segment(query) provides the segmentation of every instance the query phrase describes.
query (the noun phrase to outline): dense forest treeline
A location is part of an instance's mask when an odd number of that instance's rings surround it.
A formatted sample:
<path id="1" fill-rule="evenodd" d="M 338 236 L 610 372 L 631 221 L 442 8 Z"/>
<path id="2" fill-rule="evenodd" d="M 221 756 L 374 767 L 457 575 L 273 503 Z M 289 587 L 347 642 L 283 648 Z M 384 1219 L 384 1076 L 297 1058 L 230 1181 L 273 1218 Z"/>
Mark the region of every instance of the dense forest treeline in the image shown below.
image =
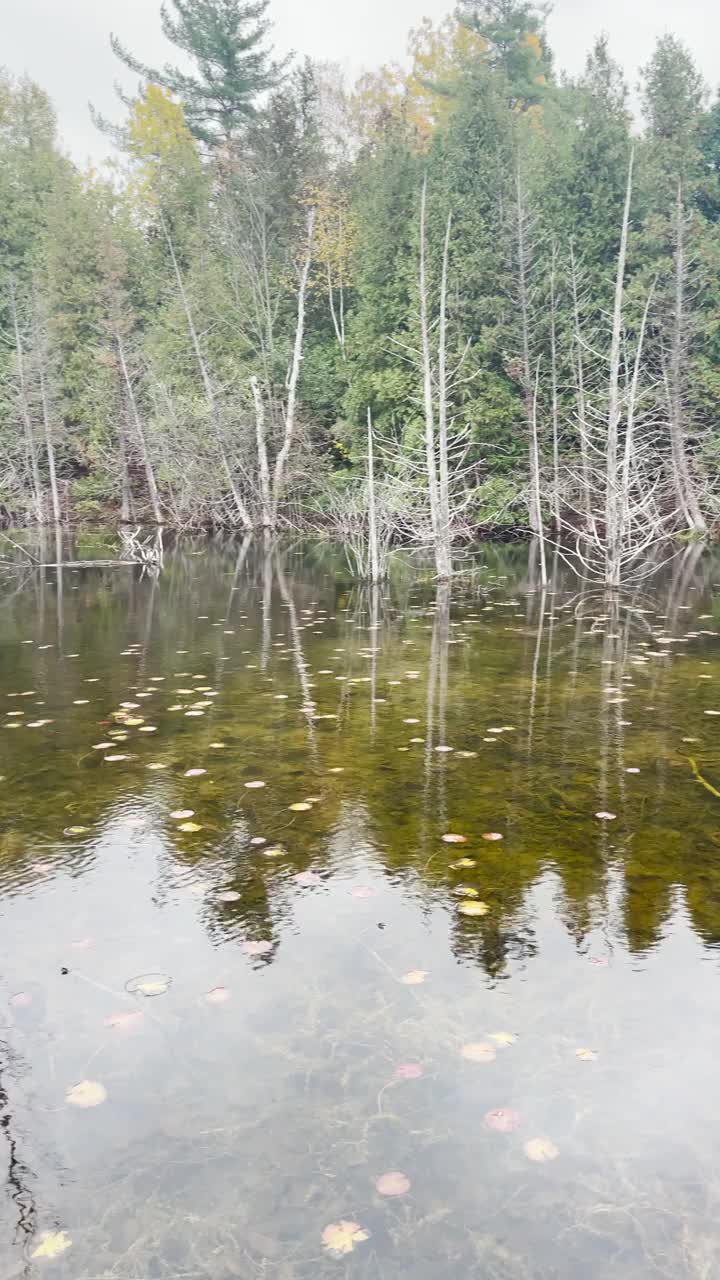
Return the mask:
<path id="1" fill-rule="evenodd" d="M 628 86 L 603 37 L 589 50 L 584 74 L 572 81 L 555 72 L 542 7 L 522 0 L 466 0 L 436 29 L 427 20 L 410 37 L 410 68 L 382 67 L 348 90 L 334 66 L 273 60 L 266 0 L 174 0 L 161 12 L 165 35 L 180 51 L 182 67 L 151 68 L 113 37 L 114 51 L 140 78 L 136 98 L 123 99 L 121 123 L 96 122 L 115 137 L 117 160 L 102 171 L 80 169 L 61 149 L 52 104 L 41 88 L 6 71 L 0 78 L 0 370 L 2 463 L 0 501 L 6 522 L 98 517 L 193 526 L 281 527 L 302 517 L 361 541 L 368 517 L 368 445 L 373 449 L 375 482 L 370 512 L 380 548 L 397 537 L 448 544 L 483 527 L 582 530 L 589 550 L 600 535 L 616 540 L 618 563 L 640 529 L 705 532 L 718 514 L 720 366 L 720 99 L 712 100 L 687 50 L 672 35 L 661 38 L 641 74 L 642 132 L 631 116 Z"/>

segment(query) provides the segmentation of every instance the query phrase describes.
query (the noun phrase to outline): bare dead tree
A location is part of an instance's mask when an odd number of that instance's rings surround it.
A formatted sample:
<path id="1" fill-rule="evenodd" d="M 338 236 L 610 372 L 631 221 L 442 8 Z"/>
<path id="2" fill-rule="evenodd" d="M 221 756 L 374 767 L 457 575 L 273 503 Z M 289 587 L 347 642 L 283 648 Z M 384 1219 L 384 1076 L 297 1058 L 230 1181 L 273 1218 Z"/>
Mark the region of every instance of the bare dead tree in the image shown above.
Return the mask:
<path id="1" fill-rule="evenodd" d="M 160 218 L 163 233 L 168 249 L 202 383 L 209 414 L 214 431 L 217 450 L 241 525 L 247 530 L 252 530 L 252 520 L 233 473 L 223 437 L 219 411 L 213 386 L 196 327 L 190 302 L 184 282 L 166 220 L 161 213 Z"/>
<path id="2" fill-rule="evenodd" d="M 297 317 L 292 361 L 287 381 L 287 398 L 284 416 L 285 420 L 283 440 L 275 461 L 272 491 L 272 526 L 277 527 L 279 507 L 284 494 L 287 464 L 295 437 L 297 425 L 297 392 L 303 352 L 307 289 L 312 259 L 316 209 L 310 208 L 307 219 L 305 256 L 300 272 L 297 303 Z"/>
<path id="3" fill-rule="evenodd" d="M 367 416 L 367 438 L 368 448 L 367 471 L 368 495 L 368 529 L 370 578 L 373 584 L 379 582 L 381 578 L 381 562 L 378 531 L 376 500 L 374 458 L 373 427 L 371 410 L 368 405 Z"/>
<path id="4" fill-rule="evenodd" d="M 689 528 L 700 534 L 707 533 L 707 525 L 700 506 L 688 458 L 684 426 L 685 413 L 684 387 L 688 345 L 688 320 L 686 306 L 686 288 L 687 258 L 685 238 L 686 216 L 682 179 L 678 183 L 674 217 L 675 252 L 674 257 L 674 302 L 672 318 L 669 366 L 664 377 L 666 388 L 673 469 L 678 506 Z"/>
<path id="5" fill-rule="evenodd" d="M 30 465 L 30 472 L 33 496 L 33 503 L 37 522 L 42 523 L 44 506 L 37 447 L 31 413 L 25 373 L 24 349 L 20 331 L 15 281 L 11 278 L 9 286 L 15 348 L 20 410 Z"/>
<path id="6" fill-rule="evenodd" d="M 516 281 L 520 328 L 522 385 L 524 398 L 529 455 L 530 487 L 531 496 L 539 491 L 539 451 L 535 448 L 533 430 L 534 402 L 534 382 L 531 365 L 530 322 L 530 278 L 531 264 L 530 241 L 530 222 L 519 164 L 516 173 L 516 206 L 515 211 L 516 233 Z M 539 534 L 542 518 L 540 508 L 532 496 L 529 505 L 529 520 L 532 534 Z"/>
<path id="7" fill-rule="evenodd" d="M 572 240 L 569 247 L 573 309 L 574 338 L 573 363 L 575 374 L 576 404 L 576 418 L 580 441 L 581 461 L 581 510 L 587 522 L 590 517 L 590 466 L 588 454 L 588 432 L 585 390 L 585 358 L 584 341 L 581 324 L 580 312 L 578 270 Z"/>
<path id="8" fill-rule="evenodd" d="M 124 343 L 119 328 L 115 333 L 115 339 L 126 391 L 128 405 L 131 413 L 146 479 L 155 523 L 160 527 L 163 523 L 163 519 L 154 469 L 142 420 L 126 358 Z"/>

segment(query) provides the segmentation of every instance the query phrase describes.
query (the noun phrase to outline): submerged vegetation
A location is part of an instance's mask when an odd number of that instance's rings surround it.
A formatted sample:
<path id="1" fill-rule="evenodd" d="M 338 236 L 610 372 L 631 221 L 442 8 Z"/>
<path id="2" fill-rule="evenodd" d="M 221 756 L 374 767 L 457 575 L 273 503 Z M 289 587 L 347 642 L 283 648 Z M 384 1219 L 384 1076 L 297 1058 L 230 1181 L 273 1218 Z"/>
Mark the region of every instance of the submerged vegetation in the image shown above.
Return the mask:
<path id="1" fill-rule="evenodd" d="M 107 171 L 82 170 L 61 151 L 52 106 L 40 87 L 5 73 L 0 84 L 0 395 L 3 426 L 2 510 L 14 522 L 113 517 L 183 527 L 287 528 L 300 522 L 339 533 L 354 546 L 357 571 L 377 579 L 385 574 L 384 548 L 398 541 L 434 547 L 439 578 L 450 573 L 452 547 L 483 529 L 547 530 L 584 576 L 614 584 L 643 574 L 646 554 L 669 534 L 702 535 L 717 522 L 720 377 L 720 103 L 711 101 L 687 51 L 672 35 L 662 36 L 641 75 L 643 130 L 631 120 L 626 82 L 603 37 L 590 48 L 584 73 L 572 82 L 555 71 L 541 7 L 525 0 L 466 0 L 437 28 L 426 22 L 410 36 L 410 68 L 382 67 L 349 89 L 333 66 L 273 59 L 265 0 L 173 0 L 163 11 L 163 28 L 187 69 L 149 67 L 116 36 L 112 47 L 142 81 L 118 124 L 97 120 L 114 138 L 118 156 Z M 374 447 L 373 501 L 367 496 L 368 451 Z"/>

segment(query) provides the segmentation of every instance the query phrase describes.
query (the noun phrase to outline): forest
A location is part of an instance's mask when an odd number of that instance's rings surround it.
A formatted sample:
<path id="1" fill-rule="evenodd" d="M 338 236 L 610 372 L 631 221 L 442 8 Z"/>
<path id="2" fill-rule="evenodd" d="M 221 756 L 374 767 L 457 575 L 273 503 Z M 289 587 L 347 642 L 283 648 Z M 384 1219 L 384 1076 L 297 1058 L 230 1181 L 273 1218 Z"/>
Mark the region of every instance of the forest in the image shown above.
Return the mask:
<path id="1" fill-rule="evenodd" d="M 94 119 L 112 140 L 114 160 L 99 168 L 81 168 L 63 151 L 53 106 L 40 85 L 0 72 L 0 513 L 5 526 L 89 521 L 189 528 L 315 529 L 344 539 L 360 575 L 381 578 L 389 549 L 400 542 L 433 549 L 438 578 L 450 576 L 454 547 L 493 534 L 539 534 L 543 573 L 547 538 L 587 576 L 613 584 L 644 572 L 658 544 L 711 534 L 720 513 L 720 109 L 682 43 L 669 34 L 660 38 L 636 85 L 628 84 L 603 35 L 588 52 L 583 75 L 572 80 L 555 70 L 543 6 L 523 0 L 463 0 L 439 27 L 426 20 L 409 35 L 407 66 L 380 66 L 349 87 L 335 65 L 274 57 L 270 0 L 170 0 L 156 17 L 182 65 L 148 66 L 114 34 L 112 49 L 137 80 L 137 95 L 119 100 L 116 120 Z"/>

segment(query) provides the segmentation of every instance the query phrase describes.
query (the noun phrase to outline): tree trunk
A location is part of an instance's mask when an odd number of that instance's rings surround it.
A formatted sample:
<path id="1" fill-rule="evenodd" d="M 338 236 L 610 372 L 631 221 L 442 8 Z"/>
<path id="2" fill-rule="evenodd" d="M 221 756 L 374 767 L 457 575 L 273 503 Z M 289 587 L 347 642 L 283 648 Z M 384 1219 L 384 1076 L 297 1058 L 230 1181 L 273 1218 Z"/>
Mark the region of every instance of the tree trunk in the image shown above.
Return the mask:
<path id="1" fill-rule="evenodd" d="M 553 487 L 552 513 L 556 533 L 560 528 L 560 491 L 559 422 L 558 378 L 557 369 L 557 309 L 556 280 L 558 251 L 557 243 L 553 241 L 551 263 L 550 290 L 550 336 L 551 358 L 551 397 L 552 427 Z M 537 444 L 537 395 L 536 393 L 534 408 L 535 439 Z"/>
<path id="2" fill-rule="evenodd" d="M 224 444 L 214 392 L 195 325 L 189 301 L 165 219 L 161 214 L 161 224 L 170 255 L 194 352 L 196 357 L 214 432 L 219 456 L 241 523 L 246 530 L 252 530 L 252 520 L 235 481 Z"/>
<path id="3" fill-rule="evenodd" d="M 15 341 L 16 357 L 20 397 L 21 414 L 30 463 L 36 519 L 39 524 L 43 522 L 43 498 L 37 449 L 29 407 L 24 369 L 24 355 L 20 333 L 14 280 L 10 280 L 11 306 Z"/>
<path id="4" fill-rule="evenodd" d="M 121 474 L 121 507 L 120 518 L 122 523 L 130 523 L 132 516 L 132 509 L 131 490 L 128 465 L 126 441 L 124 428 L 121 423 L 118 434 Z"/>
<path id="5" fill-rule="evenodd" d="M 615 588 L 620 586 L 622 552 L 622 533 L 627 512 L 623 508 L 618 469 L 618 435 L 620 416 L 620 367 L 625 275 L 632 189 L 634 154 L 632 150 L 630 158 L 626 190 L 620 246 L 617 268 L 611 339 L 606 449 L 605 506 L 605 580 L 607 586 Z"/>
<path id="6" fill-rule="evenodd" d="M 271 529 L 273 524 L 270 472 L 267 450 L 264 402 L 257 377 L 253 376 L 250 380 L 250 386 L 253 398 L 255 411 L 256 433 L 260 493 L 262 509 L 262 525 L 264 529 Z"/>
<path id="7" fill-rule="evenodd" d="M 678 182 L 675 216 L 674 306 L 670 363 L 669 390 L 669 410 L 674 482 L 678 500 L 689 528 L 701 534 L 707 533 L 707 526 L 699 504 L 688 462 L 683 421 L 684 415 L 683 393 L 685 356 L 687 347 L 685 299 L 686 267 L 685 234 L 685 215 L 682 182 Z"/>
<path id="8" fill-rule="evenodd" d="M 50 483 L 53 520 L 56 527 L 61 521 L 61 511 L 57 481 L 54 446 L 51 429 L 45 372 L 41 363 L 40 374 L 40 387 L 43 422 Z M 41 352 L 41 362 L 44 359 L 44 352 Z"/>
<path id="9" fill-rule="evenodd" d="M 447 295 L 450 237 L 453 217 L 449 213 L 444 244 L 441 281 L 438 359 L 438 444 L 439 448 L 438 535 L 438 543 L 436 557 L 439 579 L 444 580 L 450 578 L 452 571 L 448 440 L 448 387 L 447 364 Z"/>
<path id="10" fill-rule="evenodd" d="M 439 554 L 440 538 L 440 529 L 434 412 L 430 326 L 428 310 L 426 222 L 427 204 L 427 177 L 425 177 L 422 190 L 420 218 L 420 249 L 419 272 L 420 314 L 422 351 L 423 398 L 425 421 L 425 446 L 429 504 L 436 566 L 439 577 L 446 576 L 444 565 Z"/>
<path id="11" fill-rule="evenodd" d="M 544 591 L 548 583 L 544 532 L 542 519 L 541 500 L 537 409 L 538 403 L 540 360 L 538 360 L 533 396 L 532 407 L 531 438 L 532 462 L 533 490 L 532 498 L 534 510 L 534 516 L 538 531 L 537 535 L 539 543 L 541 572 L 541 584 Z"/>
<path id="12" fill-rule="evenodd" d="M 120 334 L 116 333 L 116 341 L 128 398 L 140 448 L 151 503 L 155 522 L 158 526 L 162 525 L 163 520 L 155 477 L 144 430 L 127 365 L 122 340 Z"/>
<path id="13" fill-rule="evenodd" d="M 588 446 L 587 408 L 586 403 L 584 369 L 583 342 L 580 319 L 577 279 L 577 271 L 572 241 L 570 247 L 571 272 L 575 349 L 575 363 L 577 413 L 581 455 L 582 495 L 581 497 L 583 509 L 588 525 L 591 519 L 591 499 L 590 470 Z"/>
<path id="14" fill-rule="evenodd" d="M 368 526 L 370 579 L 373 584 L 378 583 L 382 577 L 378 537 L 374 465 L 373 428 L 371 410 L 368 406 L 367 415 L 368 458 L 367 466 L 368 480 Z"/>
<path id="15" fill-rule="evenodd" d="M 296 431 L 297 390 L 303 353 L 306 299 L 312 256 L 316 211 L 313 207 L 308 213 L 307 228 L 306 253 L 301 273 L 298 294 L 297 319 L 292 363 L 287 384 L 288 395 L 285 416 L 285 431 L 282 445 L 276 457 L 274 472 L 272 498 L 272 520 L 273 528 L 277 526 L 279 506 L 284 493 L 286 468 Z"/>
<path id="16" fill-rule="evenodd" d="M 531 531 L 536 535 L 540 532 L 537 507 L 532 495 L 540 481 L 534 470 L 539 464 L 539 450 L 536 454 L 533 442 L 533 384 L 530 355 L 530 331 L 528 280 L 529 263 L 525 206 L 519 167 L 516 176 L 517 206 L 516 214 L 517 222 L 517 278 L 521 331 L 522 372 L 529 455 L 531 498 L 529 505 L 529 519 Z"/>

